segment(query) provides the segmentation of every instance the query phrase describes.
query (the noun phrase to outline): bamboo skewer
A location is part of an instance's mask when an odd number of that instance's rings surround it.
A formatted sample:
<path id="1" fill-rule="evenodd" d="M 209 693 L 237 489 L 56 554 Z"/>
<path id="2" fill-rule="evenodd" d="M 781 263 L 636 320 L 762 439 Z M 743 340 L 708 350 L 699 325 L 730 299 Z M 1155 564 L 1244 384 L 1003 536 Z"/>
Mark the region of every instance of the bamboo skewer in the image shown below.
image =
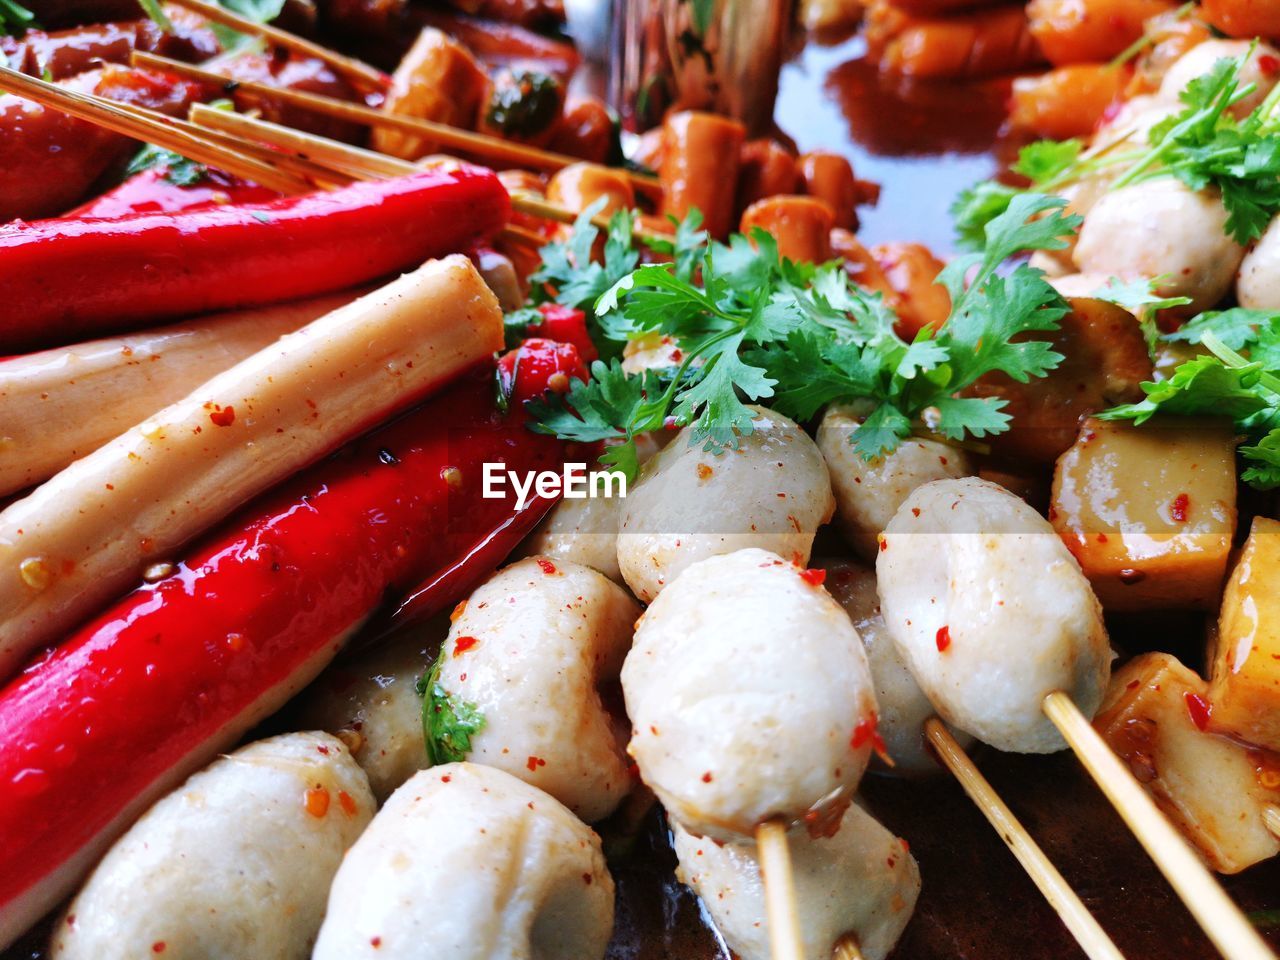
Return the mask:
<path id="1" fill-rule="evenodd" d="M 764 887 L 772 960 L 803 960 L 804 950 L 799 923 L 797 899 L 785 824 L 778 820 L 770 820 L 760 825 L 756 831 L 759 864 Z"/>
<path id="2" fill-rule="evenodd" d="M 204 69 L 150 53 L 136 50 L 131 54 L 134 65 L 167 72 L 219 86 L 228 95 L 244 93 L 256 97 L 270 98 L 332 117 L 370 126 L 397 130 L 426 137 L 450 149 L 466 151 L 476 156 L 534 170 L 555 171 L 578 162 L 577 158 L 428 120 L 390 113 L 363 105 L 318 94 L 277 88 L 253 81 L 237 81 Z M 617 169 L 635 188 L 651 196 L 662 197 L 662 186 L 655 177 L 626 170 Z"/>
<path id="3" fill-rule="evenodd" d="M 293 151 L 313 161 L 362 179 L 405 175 L 421 169 L 417 164 L 270 122 L 197 104 L 191 109 L 191 119 L 198 125 L 236 134 Z M 528 193 L 514 191 L 511 196 L 513 208 L 528 215 L 572 225 L 580 214 Z M 633 236 L 640 242 L 651 245 L 671 242 L 671 237 L 640 229 L 633 229 Z M 600 215 L 592 219 L 592 223 L 602 230 L 608 230 L 608 220 Z"/>
<path id="4" fill-rule="evenodd" d="M 195 135 L 188 130 L 163 123 L 102 97 L 70 90 L 0 65 L 0 89 L 31 100 L 121 134 L 161 146 L 197 162 L 205 163 L 282 193 L 299 193 L 313 189 L 307 181 L 278 169 L 272 165 L 226 148 L 208 138 Z"/>
<path id="5" fill-rule="evenodd" d="M 1186 842 L 1067 695 L 1059 690 L 1046 696 L 1042 708 L 1188 908 L 1226 960 L 1276 960 L 1263 939 Z"/>
<path id="6" fill-rule="evenodd" d="M 925 722 L 925 733 L 941 760 L 1006 844 L 1090 960 L 1123 960 L 1122 954 L 1033 838 L 992 787 L 942 722 L 934 716 Z"/>
<path id="7" fill-rule="evenodd" d="M 852 935 L 844 935 L 835 945 L 833 956 L 833 960 L 865 960 L 858 943 Z"/>
<path id="8" fill-rule="evenodd" d="M 383 92 L 389 86 L 389 77 L 381 71 L 356 59 L 340 54 L 333 50 L 277 27 L 247 19 L 220 5 L 202 0 L 172 0 L 176 5 L 197 13 L 209 20 L 249 35 L 260 37 L 272 44 L 323 61 L 365 91 Z"/>

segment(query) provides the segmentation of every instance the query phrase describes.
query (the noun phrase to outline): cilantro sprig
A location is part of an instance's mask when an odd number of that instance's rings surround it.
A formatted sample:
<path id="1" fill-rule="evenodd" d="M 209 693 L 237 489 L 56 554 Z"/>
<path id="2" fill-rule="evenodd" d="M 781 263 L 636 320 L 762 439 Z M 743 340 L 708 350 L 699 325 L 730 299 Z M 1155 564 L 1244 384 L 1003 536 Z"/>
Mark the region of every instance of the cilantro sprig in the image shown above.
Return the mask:
<path id="1" fill-rule="evenodd" d="M 1203 314 L 1173 333 L 1163 335 L 1163 340 L 1198 344 L 1208 352 L 1180 364 L 1167 380 L 1143 383 L 1144 400 L 1112 408 L 1097 415 L 1106 420 L 1130 420 L 1139 426 L 1156 415 L 1223 416 L 1231 418 L 1247 441 L 1238 451 L 1246 464 L 1240 478 L 1261 491 L 1280 487 L 1280 314 L 1238 309 Z"/>
<path id="2" fill-rule="evenodd" d="M 8 35 L 20 36 L 27 30 L 37 26 L 36 19 L 33 12 L 14 0 L 0 0 L 0 36 Z"/>
<path id="3" fill-rule="evenodd" d="M 485 729 L 486 720 L 474 704 L 448 693 L 440 682 L 440 674 L 446 652 L 443 646 L 430 670 L 419 679 L 415 686 L 417 693 L 423 697 L 422 723 L 427 754 L 432 765 L 464 761 L 472 749 L 471 738 Z"/>
<path id="4" fill-rule="evenodd" d="M 164 179 L 175 185 L 184 187 L 197 185 L 206 177 L 208 170 L 204 165 L 161 147 L 151 144 L 145 144 L 133 158 L 126 169 L 125 176 L 132 176 L 152 168 L 161 170 Z"/>
<path id="5" fill-rule="evenodd" d="M 1257 85 L 1241 82 L 1242 69 L 1256 53 L 1256 44 L 1239 57 L 1220 59 L 1209 72 L 1192 80 L 1180 94 L 1183 109 L 1149 129 L 1146 143 L 1121 143 L 1086 151 L 1078 140 L 1036 142 L 1024 148 L 1012 170 L 1029 181 L 1029 187 L 1019 188 L 995 181 L 982 182 L 962 192 L 952 207 L 959 242 L 969 247 L 980 246 L 983 226 L 1006 209 L 1013 198 L 1027 192 L 1052 193 L 1099 171 L 1119 169 L 1111 190 L 1159 177 L 1174 177 L 1193 190 L 1218 189 L 1228 215 L 1224 232 L 1242 245 L 1256 239 L 1280 210 L 1280 92 L 1279 86 L 1244 119 L 1236 119 L 1230 109 L 1254 93 Z"/>
<path id="6" fill-rule="evenodd" d="M 895 332 L 896 317 L 881 297 L 854 286 L 841 264 L 798 264 L 780 257 L 775 241 L 762 231 L 730 237 L 729 243 L 707 242 L 696 221 L 682 224 L 670 249 L 675 263 L 641 265 L 615 280 L 593 304 L 600 336 L 619 343 L 656 335 L 674 339 L 679 359 L 671 369 L 628 374 L 618 360 L 595 362 L 588 383 L 575 382 L 569 393 L 529 404 L 533 430 L 583 442 L 613 440 L 602 460 L 634 477 L 636 435 L 668 426 L 692 426 L 691 442 L 714 454 L 733 448 L 753 430 L 753 403 L 764 403 L 794 419 L 807 420 L 832 403 L 859 403 L 867 414 L 850 440 L 868 461 L 885 455 L 915 431 L 928 431 L 956 441 L 1003 432 L 1010 424 L 1003 399 L 957 396 L 981 377 L 998 370 L 1021 382 L 1045 375 L 1064 359 L 1036 334 L 1053 331 L 1069 307 L 1038 271 L 1022 263 L 1006 274 L 997 271 L 1010 257 L 1034 249 L 1061 249 L 1080 221 L 1063 214 L 1059 198 L 1026 195 L 1017 197 L 984 228 L 984 252 L 957 258 L 937 279 L 951 293 L 953 312 L 938 332 L 926 326 L 909 342 Z M 552 251 L 549 271 L 565 290 L 570 282 L 557 249 Z"/>

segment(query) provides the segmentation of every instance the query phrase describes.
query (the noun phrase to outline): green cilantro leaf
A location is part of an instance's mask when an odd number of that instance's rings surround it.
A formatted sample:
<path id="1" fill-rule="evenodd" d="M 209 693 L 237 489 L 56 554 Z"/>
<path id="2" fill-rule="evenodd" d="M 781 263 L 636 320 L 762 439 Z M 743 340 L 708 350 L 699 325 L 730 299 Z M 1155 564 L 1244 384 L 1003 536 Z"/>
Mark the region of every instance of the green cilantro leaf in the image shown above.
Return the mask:
<path id="1" fill-rule="evenodd" d="M 20 36 L 27 30 L 38 26 L 34 13 L 15 0 L 0 0 L 0 36 L 7 35 Z"/>
<path id="2" fill-rule="evenodd" d="M 443 647 L 431 669 L 418 680 L 415 687 L 419 695 L 423 697 L 422 724 L 427 755 L 432 765 L 464 761 L 472 749 L 471 737 L 485 729 L 486 721 L 475 705 L 448 693 L 438 679 L 446 652 Z"/>
<path id="3" fill-rule="evenodd" d="M 1199 344 L 1206 333 L 1211 333 L 1233 350 L 1242 350 L 1257 342 L 1262 331 L 1280 331 L 1280 313 L 1235 307 L 1224 311 L 1208 311 L 1200 314 L 1175 331 L 1162 336 L 1167 341 Z"/>
<path id="4" fill-rule="evenodd" d="M 126 169 L 126 175 L 131 176 L 152 168 L 162 169 L 164 179 L 175 185 L 187 187 L 196 185 L 206 178 L 207 170 L 205 166 L 169 150 L 150 144 L 145 144 L 133 158 Z"/>

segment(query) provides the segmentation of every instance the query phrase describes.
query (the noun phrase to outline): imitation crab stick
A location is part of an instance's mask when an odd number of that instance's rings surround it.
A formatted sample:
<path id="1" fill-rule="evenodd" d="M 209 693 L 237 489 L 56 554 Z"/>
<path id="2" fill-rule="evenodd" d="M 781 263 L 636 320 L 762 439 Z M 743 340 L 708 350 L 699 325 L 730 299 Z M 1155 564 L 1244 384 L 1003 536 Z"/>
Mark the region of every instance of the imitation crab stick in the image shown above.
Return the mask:
<path id="1" fill-rule="evenodd" d="M 426 404 L 361 439 L 250 507 L 188 554 L 170 575 L 128 595 L 0 689 L 0 950 L 67 893 L 104 850 L 150 803 L 270 714 L 312 679 L 360 624 L 385 602 L 413 593 L 428 612 L 446 609 L 489 573 L 515 540 L 492 547 L 513 518 L 511 499 L 484 498 L 483 463 L 502 461 L 510 471 L 563 470 L 564 444 L 525 429 L 522 401 L 571 375 L 586 377 L 573 349 L 529 340 L 504 414 L 496 410 L 493 365 L 486 364 Z"/>
<path id="2" fill-rule="evenodd" d="M 350 291 L 272 306 L 231 312 L 136 333 L 57 348 L 0 361 L 0 496 L 22 490 L 46 479 L 213 377 L 281 337 L 352 301 L 358 293 Z"/>
<path id="3" fill-rule="evenodd" d="M 172 559 L 172 552 L 255 495 L 421 398 L 503 346 L 503 322 L 497 301 L 466 257 L 456 256 L 432 262 L 285 337 L 200 386 L 188 395 L 75 463 L 0 514 L 0 678 L 6 677 L 33 648 L 59 637 L 130 584 L 148 567 Z"/>
<path id="4" fill-rule="evenodd" d="M 153 321 L 283 301 L 342 289 L 382 277 L 457 250 L 497 230 L 510 216 L 508 194 L 491 170 L 460 164 L 443 164 L 402 178 L 357 183 L 336 190 L 243 206 L 228 205 L 171 214 L 146 214 L 108 220 L 49 220 L 0 226 L 0 351 L 73 341 Z"/>

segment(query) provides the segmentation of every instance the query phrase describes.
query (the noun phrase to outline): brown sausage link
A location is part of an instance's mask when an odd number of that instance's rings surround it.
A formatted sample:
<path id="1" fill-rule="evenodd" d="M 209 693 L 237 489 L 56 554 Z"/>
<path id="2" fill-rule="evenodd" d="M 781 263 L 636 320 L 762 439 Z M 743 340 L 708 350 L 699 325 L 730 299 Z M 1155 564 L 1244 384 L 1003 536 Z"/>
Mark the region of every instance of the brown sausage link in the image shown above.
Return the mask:
<path id="1" fill-rule="evenodd" d="M 945 288 L 935 282 L 945 265 L 926 247 L 917 243 L 898 242 L 874 245 L 870 252 L 882 269 L 888 284 L 894 295 L 893 304 L 899 318 L 898 331 L 906 339 L 912 340 L 918 331 L 926 326 L 940 328 L 950 313 L 950 297 Z"/>
<path id="2" fill-rule="evenodd" d="M 359 99 L 355 90 L 326 64 L 319 60 L 288 54 L 247 52 L 221 62 L 213 70 L 234 80 L 251 81 L 278 88 L 318 94 L 338 99 L 355 101 Z M 261 110 L 262 119 L 346 142 L 358 142 L 364 139 L 364 128 L 359 125 L 317 114 L 313 111 L 287 105 L 254 96 L 253 105 Z"/>
<path id="3" fill-rule="evenodd" d="M 709 113 L 686 111 L 669 114 L 664 123 L 664 149 L 659 173 L 664 191 L 664 212 L 682 220 L 694 207 L 702 212 L 705 227 L 713 237 L 725 238 L 734 225 L 734 209 L 742 144 L 745 140 L 745 127 L 736 121 Z"/>
<path id="4" fill-rule="evenodd" d="M 609 161 L 615 142 L 615 126 L 613 118 L 605 104 L 595 97 L 570 96 L 551 141 L 550 147 L 553 151 L 582 159 L 592 163 L 603 164 Z"/>
<path id="5" fill-rule="evenodd" d="M 736 201 L 737 209 L 744 210 L 752 204 L 767 197 L 782 194 L 798 193 L 799 179 L 795 155 L 775 139 L 762 138 L 746 142 L 742 148 L 740 158 L 740 171 Z"/>
<path id="6" fill-rule="evenodd" d="M 1177 0 L 1031 0 L 1026 9 L 1031 33 L 1050 62 L 1059 65 L 1107 61 L 1119 54 L 1144 34 L 1144 21 L 1175 9 Z"/>
<path id="7" fill-rule="evenodd" d="M 832 258 L 830 237 L 835 216 L 829 205 L 822 200 L 807 196 L 777 195 L 753 203 L 742 215 L 739 231 L 749 235 L 754 228 L 761 228 L 776 240 L 780 256 L 798 262 L 822 263 Z"/>

